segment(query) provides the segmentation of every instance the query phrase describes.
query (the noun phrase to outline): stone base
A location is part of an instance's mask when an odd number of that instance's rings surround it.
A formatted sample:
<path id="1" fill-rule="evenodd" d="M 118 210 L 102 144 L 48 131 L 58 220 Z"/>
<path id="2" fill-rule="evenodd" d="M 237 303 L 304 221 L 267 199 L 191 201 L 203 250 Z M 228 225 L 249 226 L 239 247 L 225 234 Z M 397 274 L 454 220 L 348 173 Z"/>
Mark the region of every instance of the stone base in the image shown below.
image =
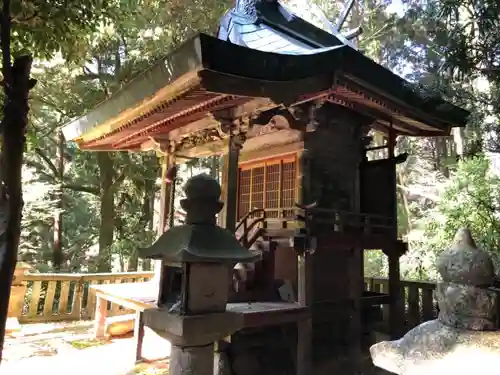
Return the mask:
<path id="1" fill-rule="evenodd" d="M 381 342 L 374 345 L 370 348 L 372 360 L 375 365 L 390 372 L 401 375 L 442 375 L 447 372 L 456 375 L 470 375 L 472 370 L 476 373 L 489 373 L 493 369 L 500 368 L 500 331 L 474 331 L 455 328 L 444 325 L 436 319 L 422 324 L 411 330 L 402 338 L 398 340 Z"/>
<path id="2" fill-rule="evenodd" d="M 214 358 L 213 345 L 209 345 L 201 347 L 193 347 L 183 348 L 173 345 L 172 348 L 169 369 L 169 375 L 214 375 Z"/>
<path id="3" fill-rule="evenodd" d="M 144 310 L 144 320 L 145 326 L 149 327 L 160 336 L 170 341 L 174 345 L 181 347 L 191 347 L 208 345 L 229 336 L 243 327 L 243 316 L 240 314 L 229 312 L 205 314 L 206 315 L 195 315 L 183 316 L 176 313 L 169 313 L 166 309 L 156 308 Z"/>

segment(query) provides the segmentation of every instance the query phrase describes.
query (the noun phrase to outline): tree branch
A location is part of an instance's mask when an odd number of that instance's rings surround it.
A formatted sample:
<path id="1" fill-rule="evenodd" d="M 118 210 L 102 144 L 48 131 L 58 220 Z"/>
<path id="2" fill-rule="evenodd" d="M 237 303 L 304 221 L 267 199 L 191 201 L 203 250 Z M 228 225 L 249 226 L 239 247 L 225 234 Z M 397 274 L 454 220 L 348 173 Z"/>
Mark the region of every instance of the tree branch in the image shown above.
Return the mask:
<path id="1" fill-rule="evenodd" d="M 98 196 L 100 196 L 100 192 L 98 188 L 90 186 L 86 186 L 73 184 L 62 184 L 61 187 L 63 189 L 67 189 L 80 192 L 87 193 Z"/>
<path id="2" fill-rule="evenodd" d="M 48 158 L 40 148 L 36 147 L 35 146 L 34 150 L 37 155 L 42 159 L 52 172 L 54 175 L 54 179 L 57 180 L 57 177 L 59 173 L 56 167 L 52 161 Z"/>

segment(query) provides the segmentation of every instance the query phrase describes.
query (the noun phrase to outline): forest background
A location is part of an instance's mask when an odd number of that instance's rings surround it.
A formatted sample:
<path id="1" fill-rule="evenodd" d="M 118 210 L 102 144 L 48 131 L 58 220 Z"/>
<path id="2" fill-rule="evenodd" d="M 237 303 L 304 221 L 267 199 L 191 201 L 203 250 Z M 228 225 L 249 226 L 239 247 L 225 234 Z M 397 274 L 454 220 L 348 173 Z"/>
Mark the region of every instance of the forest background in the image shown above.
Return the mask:
<path id="1" fill-rule="evenodd" d="M 86 112 L 121 88 L 142 70 L 169 52 L 199 30 L 215 34 L 220 16 L 233 5 L 231 0 L 155 0 L 123 1 L 110 2 L 99 26 L 89 31 L 69 53 L 59 53 L 59 46 L 47 46 L 51 54 L 36 53 L 31 75 L 39 81 L 30 93 L 30 109 L 23 177 L 24 203 L 19 258 L 42 272 L 82 272 L 129 271 L 150 268 L 149 263 L 138 260 L 137 249 L 151 243 L 156 236 L 160 166 L 155 154 L 139 153 L 83 152 L 64 140 L 58 129 L 69 120 Z M 494 0 L 411 0 L 405 1 L 357 0 L 347 22 L 353 27 L 361 25 L 364 31 L 357 43 L 369 57 L 433 93 L 439 93 L 451 101 L 470 110 L 472 114 L 467 129 L 455 129 L 452 136 L 432 139 L 399 138 L 397 152 L 409 152 L 409 159 L 397 169 L 399 233 L 409 244 L 409 253 L 402 258 L 402 277 L 414 279 L 430 279 L 436 277 L 433 266 L 436 255 L 448 246 L 455 231 L 462 226 L 470 226 L 478 243 L 492 254 L 496 264 L 500 265 L 500 134 L 500 4 Z M 344 1 L 308 0 L 288 0 L 288 6 L 322 28 L 321 16 L 314 9 L 321 9 L 330 20 L 335 20 L 344 5 Z M 180 184 L 191 174 L 203 170 L 218 176 L 221 162 L 215 157 L 190 162 L 182 168 Z M 387 266 L 381 252 L 373 251 L 365 256 L 365 275 L 385 275 Z M 14 47 L 19 34 L 13 33 Z M 72 33 L 69 26 L 63 33 Z"/>

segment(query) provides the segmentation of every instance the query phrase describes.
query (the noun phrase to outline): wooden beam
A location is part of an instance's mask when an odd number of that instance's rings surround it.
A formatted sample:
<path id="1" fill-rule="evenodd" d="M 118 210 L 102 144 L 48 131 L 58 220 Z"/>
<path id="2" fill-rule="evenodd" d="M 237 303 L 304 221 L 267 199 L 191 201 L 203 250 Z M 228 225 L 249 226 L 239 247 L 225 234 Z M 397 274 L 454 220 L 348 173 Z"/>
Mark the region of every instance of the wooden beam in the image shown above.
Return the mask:
<path id="1" fill-rule="evenodd" d="M 229 140 L 228 151 L 227 174 L 225 205 L 225 227 L 233 233 L 235 232 L 237 216 L 237 195 L 239 156 L 244 140 L 244 136 L 239 134 L 237 135 L 231 135 Z"/>

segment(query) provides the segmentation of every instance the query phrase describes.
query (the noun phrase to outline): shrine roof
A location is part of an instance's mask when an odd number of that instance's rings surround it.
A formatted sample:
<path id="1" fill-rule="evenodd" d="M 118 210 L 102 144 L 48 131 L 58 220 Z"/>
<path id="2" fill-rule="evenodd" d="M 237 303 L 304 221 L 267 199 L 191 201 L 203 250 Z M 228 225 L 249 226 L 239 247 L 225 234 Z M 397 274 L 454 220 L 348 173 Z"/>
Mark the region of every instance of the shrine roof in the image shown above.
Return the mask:
<path id="1" fill-rule="evenodd" d="M 261 3 L 257 1 L 257 13 L 236 7 L 224 16 L 216 38 L 203 34 L 199 34 L 159 61 L 93 110 L 62 128 L 65 138 L 76 142 L 82 149 L 105 150 L 139 150 L 144 143 L 153 138 L 166 137 L 174 130 L 201 121 L 207 124 L 215 121 L 213 115 L 221 111 L 232 110 L 258 98 L 267 100 L 267 108 L 282 105 L 289 107 L 313 100 L 321 99 L 345 106 L 374 118 L 374 125 L 386 129 L 390 126 L 399 134 L 414 135 L 448 135 L 452 127 L 465 126 L 469 113 L 438 97 L 425 95 L 403 79 L 362 54 L 340 33 L 335 35 L 317 28 L 289 12 L 277 2 Z M 254 106 L 252 110 L 258 112 L 260 108 Z"/>

